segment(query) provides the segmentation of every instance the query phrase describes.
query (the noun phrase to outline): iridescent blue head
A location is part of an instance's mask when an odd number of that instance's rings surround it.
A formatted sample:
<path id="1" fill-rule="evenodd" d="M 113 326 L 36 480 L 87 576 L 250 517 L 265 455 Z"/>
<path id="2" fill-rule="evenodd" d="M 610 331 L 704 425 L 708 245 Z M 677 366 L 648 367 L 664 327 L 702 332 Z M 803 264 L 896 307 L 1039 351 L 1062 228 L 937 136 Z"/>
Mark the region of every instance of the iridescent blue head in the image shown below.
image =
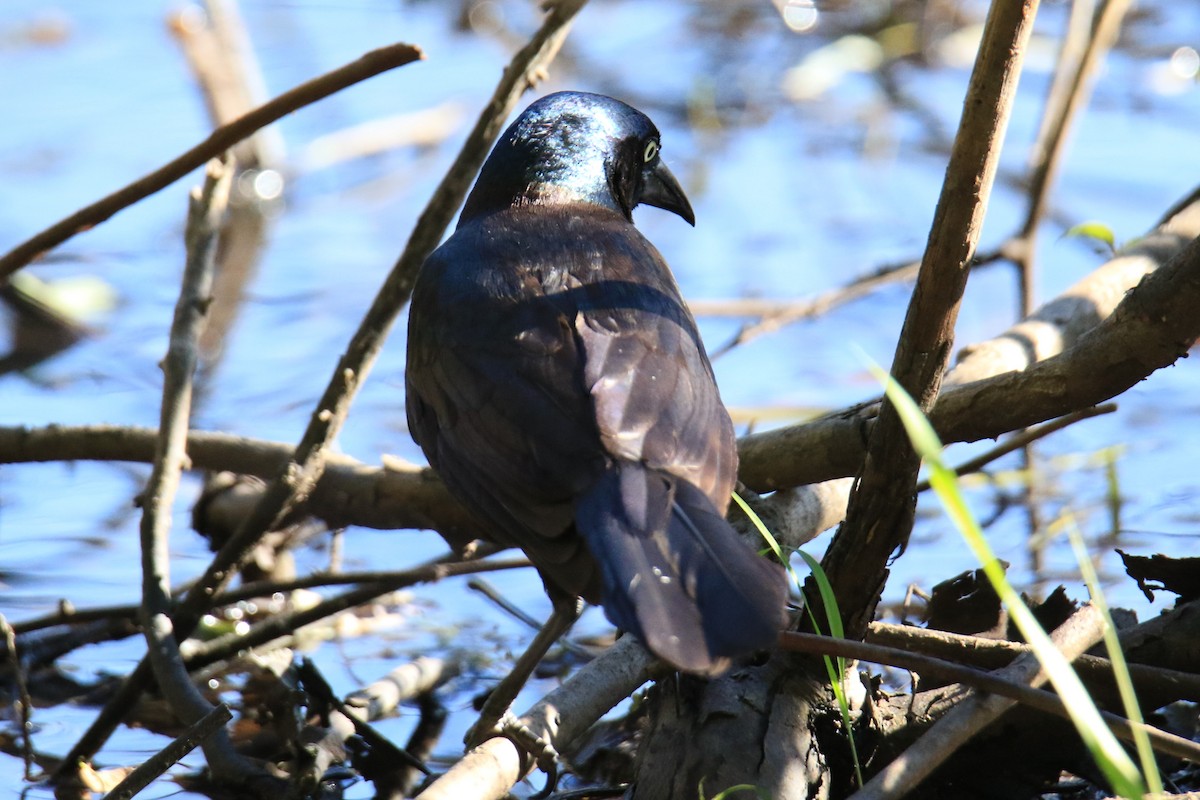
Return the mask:
<path id="1" fill-rule="evenodd" d="M 478 180 L 464 208 L 460 223 L 481 215 L 516 206 L 584 202 L 611 208 L 631 220 L 633 208 L 642 203 L 672 211 L 694 226 L 694 213 L 680 186 L 660 158 L 660 134 L 648 117 L 630 106 L 606 96 L 580 92 L 560 92 L 543 97 L 528 107 L 500 138 L 483 167 Z"/>

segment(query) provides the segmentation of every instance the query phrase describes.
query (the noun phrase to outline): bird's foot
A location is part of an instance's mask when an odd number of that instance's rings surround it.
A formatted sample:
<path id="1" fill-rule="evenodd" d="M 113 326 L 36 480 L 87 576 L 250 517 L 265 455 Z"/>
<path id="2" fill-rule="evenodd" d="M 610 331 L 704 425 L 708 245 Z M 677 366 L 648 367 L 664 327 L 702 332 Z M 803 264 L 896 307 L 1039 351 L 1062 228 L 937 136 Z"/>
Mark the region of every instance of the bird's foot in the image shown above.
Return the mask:
<path id="1" fill-rule="evenodd" d="M 510 710 L 506 710 L 499 719 L 488 719 L 482 716 L 469 730 L 464 738 L 468 747 L 475 747 L 487 740 L 499 736 L 509 739 L 522 753 L 524 758 L 531 759 L 547 776 L 547 787 L 535 797 L 546 797 L 553 791 L 558 779 L 559 754 L 550 741 L 534 732 L 527 724 L 513 714 Z"/>

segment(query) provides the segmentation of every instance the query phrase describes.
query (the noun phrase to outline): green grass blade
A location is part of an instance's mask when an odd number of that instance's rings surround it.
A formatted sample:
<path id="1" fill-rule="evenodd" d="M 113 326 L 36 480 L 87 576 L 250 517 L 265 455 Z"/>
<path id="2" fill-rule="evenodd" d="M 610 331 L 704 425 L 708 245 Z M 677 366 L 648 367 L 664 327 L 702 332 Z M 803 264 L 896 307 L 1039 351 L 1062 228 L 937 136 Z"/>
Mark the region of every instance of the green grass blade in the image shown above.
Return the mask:
<path id="1" fill-rule="evenodd" d="M 782 549 L 774 535 L 770 532 L 757 514 L 737 492 L 732 492 L 732 498 L 734 502 L 748 518 L 776 557 L 795 581 L 796 576 L 789 563 L 789 559 L 784 556 Z"/>
<path id="2" fill-rule="evenodd" d="M 1130 674 L 1108 606 L 1081 534 L 1073 519 L 1068 517 L 1066 521 L 1067 534 L 1092 601 L 1105 620 L 1104 640 L 1126 716 L 1133 724 L 1134 743 L 1149 792 L 1154 795 L 1163 795 L 1164 788 L 1150 740 L 1143 726 L 1144 721 Z"/>
<path id="3" fill-rule="evenodd" d="M 740 785 L 731 786 L 714 796 L 711 800 L 730 800 L 732 793 L 739 792 L 752 792 L 761 800 L 772 800 L 771 795 L 761 788 L 751 784 L 738 784 Z M 698 788 L 698 795 L 701 800 L 707 800 L 703 787 L 703 778 Z"/>
<path id="4" fill-rule="evenodd" d="M 952 521 L 976 557 L 1019 630 L 1030 645 L 1067 708 L 1081 738 L 1114 790 L 1123 797 L 1140 797 L 1145 794 L 1145 783 L 1136 766 L 1104 723 L 1096 706 L 1069 663 L 1057 649 L 1007 579 L 1003 569 L 969 509 L 959 489 L 955 473 L 946 464 L 942 456 L 942 446 L 933 428 L 913 400 L 894 379 L 873 364 L 871 370 L 884 385 L 887 396 L 897 411 L 915 448 L 930 470 L 929 480 Z"/>
<path id="5" fill-rule="evenodd" d="M 846 663 L 844 657 L 837 657 L 836 662 L 829 656 L 823 656 L 831 688 L 834 693 L 846 731 L 858 785 L 863 787 L 864 781 L 854 736 L 848 698 L 845 688 Z M 816 582 L 825 608 L 830 634 L 837 638 L 844 638 L 844 630 L 835 595 L 827 576 L 817 560 L 801 549 L 795 549 L 809 567 Z M 770 549 L 784 566 L 798 591 L 803 592 L 803 583 L 791 565 L 789 559 L 784 557 L 781 546 L 754 510 L 735 491 L 732 496 L 733 500 L 751 521 Z M 805 610 L 815 630 L 820 633 L 822 629 L 809 607 L 805 604 Z"/>
<path id="6" fill-rule="evenodd" d="M 830 634 L 837 638 L 845 638 L 844 630 L 840 612 L 834 592 L 825 572 L 818 561 L 803 550 L 796 550 L 809 568 L 817 585 L 825 610 Z"/>
<path id="7" fill-rule="evenodd" d="M 834 658 L 822 656 L 846 731 L 858 787 L 862 787 L 865 783 L 853 730 L 848 697 L 845 686 L 847 670 L 846 658 L 839 656 Z M 831 585 L 826 574 L 818 561 L 802 549 L 795 550 L 807 564 L 816 583 L 825 609 L 830 636 L 841 639 L 845 638 L 839 607 Z M 821 633 L 821 627 L 807 603 L 805 610 L 816 632 Z"/>

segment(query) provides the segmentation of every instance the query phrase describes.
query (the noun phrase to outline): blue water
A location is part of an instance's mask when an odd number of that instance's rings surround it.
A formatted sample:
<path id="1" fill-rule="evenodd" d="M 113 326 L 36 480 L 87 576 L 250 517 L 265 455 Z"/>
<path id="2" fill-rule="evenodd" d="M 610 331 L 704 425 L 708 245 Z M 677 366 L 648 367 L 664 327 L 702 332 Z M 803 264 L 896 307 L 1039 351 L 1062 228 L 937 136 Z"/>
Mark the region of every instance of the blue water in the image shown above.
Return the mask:
<path id="1" fill-rule="evenodd" d="M 807 36 L 786 32 L 769 4 L 617 3 L 586 8 L 545 90 L 580 88 L 626 97 L 650 113 L 664 133 L 664 156 L 693 198 L 696 229 L 654 209 L 639 210 L 637 222 L 672 264 L 686 295 L 693 298 L 805 297 L 921 251 L 945 166 L 944 141 L 922 115 L 892 105 L 870 78 L 853 74 L 818 99 L 794 104 L 781 91 L 783 73 L 839 31 L 836 14 Z M 163 20 L 173 4 L 144 0 L 113 4 L 9 0 L 0 19 L 0 173 L 0 250 L 166 161 L 207 135 L 202 101 Z M 292 178 L 270 230 L 267 248 L 196 418 L 196 427 L 289 442 L 297 440 L 340 352 L 466 132 L 467 124 L 432 148 L 394 152 Z M 113 287 L 118 306 L 92 321 L 96 334 L 28 374 L 0 377 L 0 424 L 156 424 L 162 355 L 182 262 L 182 218 L 193 175 L 64 246 L 35 272 L 46 281 L 93 274 Z M 1200 176 L 1200 92 L 1195 81 L 1168 81 L 1170 53 L 1200 39 L 1200 8 L 1147 1 L 1103 71 L 1092 104 L 1077 124 L 1053 204 L 1067 219 L 1105 221 L 1122 241 L 1143 233 Z M 453 30 L 450 10 L 436 3 L 247 1 L 243 10 L 272 95 L 394 40 L 420 43 L 429 60 L 374 79 L 281 121 L 282 137 L 294 155 L 315 137 L 375 118 L 455 100 L 471 120 L 490 94 L 512 47 L 495 37 Z M 137 517 L 130 504 L 148 470 L 138 465 L 54 464 L 0 466 L 0 566 L 11 578 L 0 586 L 0 611 L 14 621 L 44 614 L 65 596 L 80 607 L 138 598 Z M 1120 412 L 1070 428 L 1039 448 L 1051 463 L 1046 518 L 1068 509 L 1093 540 L 1107 533 L 1104 471 L 1063 461 L 1121 444 L 1122 546 L 1139 553 L 1195 554 L 1198 480 L 1191 460 L 1199 447 L 1200 369 L 1185 359 L 1122 396 Z M 718 360 L 716 367 L 725 402 L 739 411 L 837 408 L 876 392 L 854 349 L 887 364 L 903 317 L 908 288 L 894 286 L 824 317 L 769 335 Z M 520 650 L 527 632 L 455 581 L 417 591 L 408 627 L 321 647 L 314 655 L 340 692 L 377 677 L 411 653 L 449 649 Z M 372 464 L 385 452 L 419 460 L 403 423 L 403 321 L 360 396 L 339 443 L 342 450 Z M 926 504 L 910 552 L 895 564 L 887 600 L 974 565 L 933 504 Z M 962 343 L 985 338 L 1009 324 L 1017 304 L 1011 273 L 1001 265 L 973 275 L 957 332 Z M 443 551 L 433 534 L 351 530 L 345 536 L 346 568 L 402 568 Z M 967 70 L 897 66 L 900 84 L 949 132 L 957 122 Z M 1101 258 L 1051 225 L 1041 238 L 1038 293 L 1049 298 L 1095 267 Z M 1049 78 L 1044 59 L 1031 58 L 1013 117 L 1003 169 L 1021 172 Z M 176 582 L 202 571 L 205 547 L 189 529 L 187 506 L 199 487 L 189 478 L 183 487 L 172 546 Z M 94 712 L 56 707 L 35 711 L 39 749 L 64 753 Z M 143 650 L 138 639 L 72 653 L 65 665 L 85 679 L 103 670 L 126 670 Z M 1011 510 L 991 529 L 994 547 L 1029 585 L 1023 516 Z M 1013 231 L 1024 211 L 1021 193 L 1003 183 L 992 196 L 983 249 Z M 549 612 L 536 576 L 526 572 L 492 577 L 505 594 L 540 618 Z M 143 732 L 121 731 L 101 755 L 103 763 L 135 763 L 166 742 Z M 1060 537 L 1046 549 L 1046 576 L 1083 598 L 1069 550 Z M 1121 575 L 1115 556 L 1100 554 L 1114 602 L 1157 613 Z M 495 3 L 519 38 L 536 23 L 527 3 Z M 1064 23 L 1064 8 L 1047 5 L 1037 30 L 1045 51 Z M 711 346 L 728 340 L 738 321 L 704 317 L 701 330 Z M 693 130 L 687 115 L 714 97 L 722 124 Z M 67 37 L 54 45 L 30 42 L 30 25 L 64 24 Z M 451 754 L 471 715 L 455 713 L 438 750 Z M 0 756 L 0 784 L 19 786 L 20 763 Z M 406 737 L 412 714 L 382 725 L 399 742 Z M 320 568 L 328 556 L 318 548 L 300 554 L 302 567 Z M 460 712 L 474 686 L 464 680 L 449 697 Z M 741 8 L 741 37 L 716 35 Z M 580 629 L 602 631 L 604 619 L 593 609 Z M 989 515 L 990 493 L 971 496 L 982 516 Z M 531 702 L 549 686 L 539 681 L 522 698 Z M 966 459 L 976 447 L 956 447 L 951 460 Z"/>

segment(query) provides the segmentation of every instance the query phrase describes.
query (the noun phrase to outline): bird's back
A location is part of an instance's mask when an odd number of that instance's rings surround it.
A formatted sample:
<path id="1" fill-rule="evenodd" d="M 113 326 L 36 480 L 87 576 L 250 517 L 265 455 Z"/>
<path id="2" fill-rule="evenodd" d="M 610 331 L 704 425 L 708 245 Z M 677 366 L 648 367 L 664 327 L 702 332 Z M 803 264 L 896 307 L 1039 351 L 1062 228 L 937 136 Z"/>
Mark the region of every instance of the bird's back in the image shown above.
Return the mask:
<path id="1" fill-rule="evenodd" d="M 606 209 L 581 204 L 548 207 L 516 207 L 467 222 L 427 261 L 414 291 L 409 327 L 408 412 L 412 433 L 453 492 L 507 543 L 525 549 L 546 576 L 563 589 L 598 601 L 596 576 L 572 531 L 573 501 L 616 460 L 639 461 L 696 485 L 723 514 L 737 473 L 733 428 L 722 404 L 695 325 L 661 256 L 628 220 Z"/>

